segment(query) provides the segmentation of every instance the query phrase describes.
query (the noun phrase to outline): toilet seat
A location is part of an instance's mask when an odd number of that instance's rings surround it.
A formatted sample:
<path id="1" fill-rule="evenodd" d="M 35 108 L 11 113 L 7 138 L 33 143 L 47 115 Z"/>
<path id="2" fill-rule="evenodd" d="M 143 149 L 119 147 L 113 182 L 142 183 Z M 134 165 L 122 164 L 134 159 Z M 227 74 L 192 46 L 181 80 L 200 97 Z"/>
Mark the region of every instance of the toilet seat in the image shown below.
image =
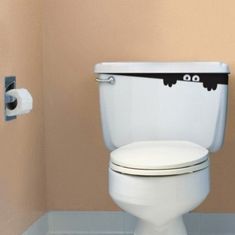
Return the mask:
<path id="1" fill-rule="evenodd" d="M 137 142 L 133 143 L 123 146 L 116 150 L 111 153 L 110 168 L 115 171 L 126 174 L 135 175 L 155 176 L 172 175 L 176 175 L 190 173 L 201 170 L 209 166 L 208 154 L 208 150 L 199 145 L 191 142 L 181 141 L 144 141 L 142 142 Z"/>
<path id="2" fill-rule="evenodd" d="M 163 170 L 147 170 L 128 168 L 116 165 L 111 162 L 110 163 L 110 168 L 115 171 L 121 173 L 130 175 L 143 176 L 164 176 L 179 175 L 191 173 L 199 171 L 204 169 L 208 167 L 209 165 L 209 160 L 207 160 L 203 162 L 203 163 L 188 167 L 184 168 L 169 169 Z"/>

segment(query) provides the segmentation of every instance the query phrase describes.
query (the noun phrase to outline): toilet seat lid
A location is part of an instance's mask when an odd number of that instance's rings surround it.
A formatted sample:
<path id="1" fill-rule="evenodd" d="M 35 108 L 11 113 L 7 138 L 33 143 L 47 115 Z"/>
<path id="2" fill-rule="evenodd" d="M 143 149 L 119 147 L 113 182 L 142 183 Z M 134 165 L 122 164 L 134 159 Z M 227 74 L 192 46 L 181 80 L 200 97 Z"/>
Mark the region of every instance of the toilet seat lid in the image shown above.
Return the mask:
<path id="1" fill-rule="evenodd" d="M 199 164 L 205 162 L 208 158 L 208 150 L 199 145 L 191 142 L 181 141 L 143 141 L 139 142 L 135 142 L 121 147 L 111 152 L 111 165 L 121 167 L 133 169 L 138 170 L 164 170 L 184 168 L 191 167 Z"/>

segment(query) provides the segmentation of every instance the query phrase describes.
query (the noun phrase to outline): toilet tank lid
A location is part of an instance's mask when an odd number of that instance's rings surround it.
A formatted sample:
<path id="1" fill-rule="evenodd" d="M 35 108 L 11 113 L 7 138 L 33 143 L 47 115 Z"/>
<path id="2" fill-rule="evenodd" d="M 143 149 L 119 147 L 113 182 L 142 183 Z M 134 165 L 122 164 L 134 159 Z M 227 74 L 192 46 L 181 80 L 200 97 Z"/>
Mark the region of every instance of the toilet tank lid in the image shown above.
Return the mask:
<path id="1" fill-rule="evenodd" d="M 200 62 L 195 62 L 105 62 L 96 64 L 94 68 L 94 72 L 98 74 L 103 73 L 158 73 L 223 73 L 227 74 L 230 73 L 228 65 L 224 63 L 220 62 Z"/>

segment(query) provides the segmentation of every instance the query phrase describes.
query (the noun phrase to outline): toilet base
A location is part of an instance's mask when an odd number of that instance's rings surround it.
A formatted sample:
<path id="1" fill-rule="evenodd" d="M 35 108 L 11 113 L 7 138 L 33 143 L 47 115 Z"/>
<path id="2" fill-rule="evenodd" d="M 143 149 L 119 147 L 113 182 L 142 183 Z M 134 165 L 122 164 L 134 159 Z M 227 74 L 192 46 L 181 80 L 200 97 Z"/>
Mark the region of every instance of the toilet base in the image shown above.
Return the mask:
<path id="1" fill-rule="evenodd" d="M 171 221 L 167 224 L 161 227 L 159 227 L 155 225 L 142 220 L 139 220 L 136 227 L 134 235 L 187 235 L 187 233 L 183 220 L 182 216 Z"/>

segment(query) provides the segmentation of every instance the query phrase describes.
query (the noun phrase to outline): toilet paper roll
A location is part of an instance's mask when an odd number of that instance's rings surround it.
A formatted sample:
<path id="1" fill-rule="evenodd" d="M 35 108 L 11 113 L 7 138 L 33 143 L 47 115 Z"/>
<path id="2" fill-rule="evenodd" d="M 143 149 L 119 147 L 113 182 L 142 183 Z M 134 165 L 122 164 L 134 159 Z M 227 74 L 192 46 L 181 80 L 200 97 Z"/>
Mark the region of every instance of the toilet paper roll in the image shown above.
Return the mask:
<path id="1" fill-rule="evenodd" d="M 33 104 L 33 100 L 31 95 L 27 89 L 20 88 L 22 89 L 14 89 L 10 90 L 5 94 L 12 96 L 16 98 L 16 108 L 15 106 L 12 110 L 9 105 L 6 109 L 6 115 L 9 116 L 16 116 L 28 113 L 32 110 Z"/>

